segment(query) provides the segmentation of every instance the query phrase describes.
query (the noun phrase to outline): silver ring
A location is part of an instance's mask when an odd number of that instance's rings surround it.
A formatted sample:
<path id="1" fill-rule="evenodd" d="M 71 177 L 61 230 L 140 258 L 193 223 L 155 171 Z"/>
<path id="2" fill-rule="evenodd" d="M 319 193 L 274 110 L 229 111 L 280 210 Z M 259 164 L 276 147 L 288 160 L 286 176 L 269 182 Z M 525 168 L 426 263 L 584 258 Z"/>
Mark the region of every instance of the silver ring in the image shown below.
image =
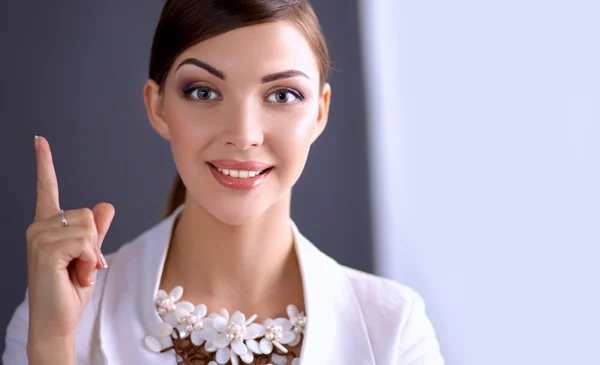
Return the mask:
<path id="1" fill-rule="evenodd" d="M 68 222 L 64 214 L 64 212 L 61 208 L 60 213 L 60 214 L 63 226 L 66 227 L 68 226 Z"/>

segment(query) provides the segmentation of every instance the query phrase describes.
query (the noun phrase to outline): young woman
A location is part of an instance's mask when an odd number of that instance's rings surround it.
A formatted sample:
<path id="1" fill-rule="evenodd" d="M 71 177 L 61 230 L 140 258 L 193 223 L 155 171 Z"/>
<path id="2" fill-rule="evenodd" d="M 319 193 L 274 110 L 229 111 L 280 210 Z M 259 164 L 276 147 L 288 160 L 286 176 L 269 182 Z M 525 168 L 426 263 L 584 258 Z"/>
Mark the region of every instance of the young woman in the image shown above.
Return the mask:
<path id="1" fill-rule="evenodd" d="M 326 127 L 331 91 L 327 80 L 328 54 L 322 30 L 307 0 L 168 0 L 165 5 L 153 41 L 149 77 L 143 93 L 151 126 L 170 143 L 178 173 L 164 220 L 105 258 L 99 249 L 114 216 L 114 207 L 104 202 L 91 209 L 60 210 L 57 181 L 47 140 L 41 137 L 35 139 L 38 175 L 38 195 L 35 219 L 27 231 L 28 253 L 28 295 L 17 309 L 8 328 L 4 365 L 89 364 L 361 364 L 443 365 L 435 333 L 427 317 L 421 297 L 409 287 L 339 265 L 309 242 L 290 219 L 291 188 L 302 173 L 310 147 Z"/>

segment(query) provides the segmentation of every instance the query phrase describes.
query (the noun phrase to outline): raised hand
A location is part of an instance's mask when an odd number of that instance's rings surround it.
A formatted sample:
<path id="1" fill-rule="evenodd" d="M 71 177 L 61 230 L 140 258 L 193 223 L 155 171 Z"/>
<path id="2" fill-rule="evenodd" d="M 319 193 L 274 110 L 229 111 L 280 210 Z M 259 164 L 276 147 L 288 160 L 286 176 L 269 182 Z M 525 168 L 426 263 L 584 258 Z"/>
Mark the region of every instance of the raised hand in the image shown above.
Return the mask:
<path id="1" fill-rule="evenodd" d="M 65 211 L 64 215 L 67 225 L 63 223 L 59 201 L 58 184 L 49 144 L 44 137 L 35 137 L 37 169 L 37 199 L 34 222 L 29 226 L 26 233 L 27 247 L 29 317 L 28 353 L 32 358 L 42 350 L 71 351 L 77 326 L 86 305 L 91 300 L 97 270 L 106 268 L 106 261 L 100 250 L 104 238 L 109 228 L 115 213 L 113 205 L 101 202 L 92 209 L 85 208 Z"/>

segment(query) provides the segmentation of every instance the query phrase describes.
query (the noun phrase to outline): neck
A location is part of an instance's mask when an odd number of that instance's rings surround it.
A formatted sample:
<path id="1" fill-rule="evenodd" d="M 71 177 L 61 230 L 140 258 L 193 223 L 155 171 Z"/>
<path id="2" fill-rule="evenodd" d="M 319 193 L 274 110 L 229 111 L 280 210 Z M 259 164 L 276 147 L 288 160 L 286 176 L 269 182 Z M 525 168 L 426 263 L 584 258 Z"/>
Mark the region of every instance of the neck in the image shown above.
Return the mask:
<path id="1" fill-rule="evenodd" d="M 275 204 L 254 221 L 248 224 L 237 226 L 230 226 L 218 220 L 190 198 L 186 199 L 185 207 L 174 230 L 164 272 L 168 274 L 169 282 L 176 280 L 195 297 L 208 298 L 220 298 L 214 301 L 228 303 L 232 305 L 244 303 L 244 306 L 261 303 L 267 298 L 277 297 L 281 292 L 282 285 L 299 282 L 299 268 L 293 244 L 293 237 L 289 221 L 290 213 L 290 196 Z"/>

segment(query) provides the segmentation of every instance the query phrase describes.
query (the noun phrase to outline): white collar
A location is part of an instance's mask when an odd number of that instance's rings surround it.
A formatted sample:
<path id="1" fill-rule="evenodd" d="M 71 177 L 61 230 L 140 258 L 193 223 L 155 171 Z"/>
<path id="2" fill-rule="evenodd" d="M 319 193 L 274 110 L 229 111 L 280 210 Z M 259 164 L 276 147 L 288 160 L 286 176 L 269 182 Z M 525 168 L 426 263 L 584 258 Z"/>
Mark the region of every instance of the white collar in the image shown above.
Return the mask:
<path id="1" fill-rule="evenodd" d="M 308 319 L 300 356 L 301 364 L 351 363 L 368 365 L 375 364 L 373 353 L 362 310 L 342 266 L 322 252 L 300 233 L 295 223 L 290 220 L 303 283 L 305 306 Z M 119 305 L 115 304 L 122 300 L 123 289 L 112 290 L 116 287 L 122 287 L 123 275 L 139 275 L 133 282 L 137 283 L 139 296 L 131 296 L 135 302 L 134 308 L 142 324 L 138 331 L 140 338 L 132 341 L 140 346 L 140 351 L 146 351 L 142 345 L 145 334 L 153 333 L 154 329 L 162 322 L 156 310 L 155 299 L 167 254 L 174 222 L 183 209 L 182 204 L 171 215 L 133 241 L 141 240 L 137 246 L 142 252 L 135 252 L 139 263 L 139 269 L 129 273 L 123 268 L 117 267 L 113 276 L 110 271 L 115 266 L 130 264 L 129 260 L 115 261 L 107 276 L 100 312 L 100 341 L 104 345 L 103 352 L 109 364 L 112 358 L 117 359 L 118 355 L 108 353 L 113 351 L 118 352 L 120 343 L 126 340 L 126 336 L 112 336 L 110 332 L 122 330 L 123 326 L 119 326 L 112 313 L 119 310 Z M 176 363 L 174 353 L 170 352 L 163 354 L 150 353 L 143 355 L 143 359 L 151 364 L 165 364 L 171 355 L 172 365 Z"/>

